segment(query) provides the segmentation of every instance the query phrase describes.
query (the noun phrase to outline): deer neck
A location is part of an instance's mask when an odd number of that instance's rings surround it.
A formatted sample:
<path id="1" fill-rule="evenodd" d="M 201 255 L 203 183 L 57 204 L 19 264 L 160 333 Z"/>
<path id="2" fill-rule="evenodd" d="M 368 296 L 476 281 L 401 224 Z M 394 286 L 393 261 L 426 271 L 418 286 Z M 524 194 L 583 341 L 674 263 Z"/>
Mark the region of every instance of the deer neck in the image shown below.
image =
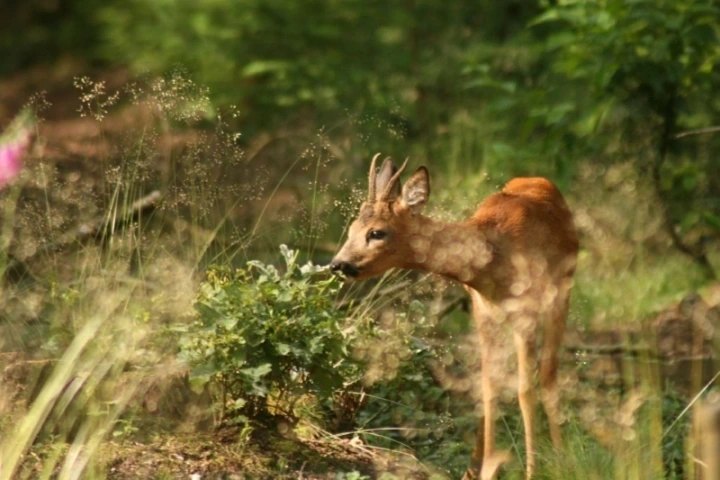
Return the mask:
<path id="1" fill-rule="evenodd" d="M 491 277 L 491 269 L 486 268 L 493 259 L 493 249 L 487 239 L 482 227 L 473 222 L 449 223 L 434 220 L 418 215 L 410 225 L 407 232 L 410 253 L 406 267 L 438 274 L 453 279 L 478 290 L 482 293 L 496 282 Z"/>

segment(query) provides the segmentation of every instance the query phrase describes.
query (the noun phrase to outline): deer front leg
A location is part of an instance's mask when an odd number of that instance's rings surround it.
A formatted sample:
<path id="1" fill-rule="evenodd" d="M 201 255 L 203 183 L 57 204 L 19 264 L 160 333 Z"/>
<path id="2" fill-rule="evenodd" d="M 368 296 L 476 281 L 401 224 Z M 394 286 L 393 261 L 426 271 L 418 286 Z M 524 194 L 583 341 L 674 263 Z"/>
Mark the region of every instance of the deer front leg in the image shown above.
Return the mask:
<path id="1" fill-rule="evenodd" d="M 490 346 L 484 340 L 482 344 L 481 367 L 481 381 L 483 400 L 483 419 L 477 429 L 476 438 L 468 469 L 462 479 L 467 480 L 493 480 L 503 462 L 495 457 L 495 418 L 497 406 L 497 394 L 491 373 Z"/>
<path id="2" fill-rule="evenodd" d="M 514 336 L 516 349 L 518 360 L 518 398 L 523 420 L 525 436 L 526 452 L 526 477 L 528 480 L 533 476 L 535 469 L 536 454 L 535 441 L 535 422 L 536 398 L 534 384 L 534 376 L 537 366 L 535 350 L 535 342 L 534 338 L 528 338 L 520 333 L 515 333 Z"/>
<path id="3" fill-rule="evenodd" d="M 490 346 L 487 342 L 483 342 L 482 362 L 482 387 L 484 416 L 483 421 L 483 434 L 484 439 L 483 460 L 481 465 L 480 474 L 481 480 L 494 480 L 502 462 L 498 462 L 495 458 L 495 420 L 497 409 L 497 393 L 491 371 L 492 365 L 490 358 L 491 354 L 491 350 Z M 478 437 L 480 434 L 480 427 L 478 430 Z"/>
<path id="4" fill-rule="evenodd" d="M 498 452 L 495 448 L 495 419 L 497 411 L 497 388 L 493 377 L 491 356 L 492 352 L 491 346 L 483 337 L 482 346 L 481 366 L 482 370 L 481 376 L 483 400 L 483 422 L 478 426 L 475 443 L 468 469 L 463 477 L 463 480 L 473 480 L 478 478 L 478 472 L 481 480 L 494 480 L 501 466 L 509 460 L 509 453 L 504 451 Z"/>
<path id="5" fill-rule="evenodd" d="M 476 433 L 475 443 L 472 452 L 470 462 L 468 468 L 462 478 L 462 480 L 474 480 L 478 479 L 483 471 L 484 459 L 492 455 L 494 448 L 494 428 L 495 394 L 492 381 L 490 377 L 489 345 L 482 341 L 481 372 L 481 383 L 483 399 L 483 419 L 478 425 Z"/>
<path id="6" fill-rule="evenodd" d="M 479 477 L 479 473 L 482 467 L 483 456 L 484 452 L 484 427 L 483 423 L 479 423 L 476 434 L 475 442 L 468 467 L 461 480 L 477 480 Z"/>
<path id="7" fill-rule="evenodd" d="M 465 289 L 469 294 L 472 301 L 472 312 L 479 340 L 479 345 L 481 352 L 481 383 L 483 403 L 483 421 L 478 425 L 475 442 L 468 468 L 462 480 L 474 480 L 478 478 L 485 480 L 493 480 L 503 463 L 509 461 L 510 456 L 508 452 L 495 452 L 495 420 L 497 409 L 497 387 L 493 376 L 498 374 L 492 371 L 497 367 L 492 360 L 496 333 L 491 326 L 491 319 L 495 313 L 492 308 L 477 291 L 466 285 Z"/>

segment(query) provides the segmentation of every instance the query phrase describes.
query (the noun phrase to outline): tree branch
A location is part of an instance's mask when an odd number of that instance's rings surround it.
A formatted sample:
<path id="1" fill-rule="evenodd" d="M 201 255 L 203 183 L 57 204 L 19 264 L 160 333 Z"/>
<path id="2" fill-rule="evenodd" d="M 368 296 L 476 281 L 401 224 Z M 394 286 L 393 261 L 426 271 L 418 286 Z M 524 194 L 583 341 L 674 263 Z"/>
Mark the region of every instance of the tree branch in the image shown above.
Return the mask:
<path id="1" fill-rule="evenodd" d="M 687 255 L 698 264 L 706 278 L 713 280 L 717 278 L 716 274 L 702 244 L 688 245 L 677 232 L 669 210 L 669 203 L 662 185 L 661 170 L 670 151 L 673 141 L 679 137 L 673 133 L 675 129 L 677 120 L 677 111 L 676 96 L 672 95 L 668 101 L 662 113 L 663 128 L 659 142 L 658 151 L 652 166 L 652 174 L 653 186 L 659 199 L 662 203 L 663 217 L 663 224 L 674 246 L 681 252 Z"/>
<path id="2" fill-rule="evenodd" d="M 689 136 L 705 134 L 710 133 L 720 132 L 720 126 L 714 126 L 712 127 L 708 127 L 697 129 L 684 131 L 679 133 L 674 136 L 675 140 Z"/>

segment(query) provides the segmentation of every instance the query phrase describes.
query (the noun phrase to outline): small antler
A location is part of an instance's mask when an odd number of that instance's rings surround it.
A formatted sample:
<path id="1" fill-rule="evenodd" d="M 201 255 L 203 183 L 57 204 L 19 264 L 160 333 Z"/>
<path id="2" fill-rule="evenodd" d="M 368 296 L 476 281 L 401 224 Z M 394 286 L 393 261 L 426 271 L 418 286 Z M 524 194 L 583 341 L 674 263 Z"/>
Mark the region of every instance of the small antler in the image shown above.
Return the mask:
<path id="1" fill-rule="evenodd" d="M 379 157 L 382 153 L 376 153 L 372 160 L 369 173 L 368 192 L 368 202 L 374 202 L 376 194 L 376 181 L 377 175 L 376 166 L 376 162 Z"/>
<path id="2" fill-rule="evenodd" d="M 407 157 L 404 162 L 401 166 L 395 173 L 388 182 L 382 194 L 379 198 L 381 200 L 387 200 L 388 197 L 394 185 L 398 180 L 401 175 L 405 169 L 409 161 L 409 157 Z"/>

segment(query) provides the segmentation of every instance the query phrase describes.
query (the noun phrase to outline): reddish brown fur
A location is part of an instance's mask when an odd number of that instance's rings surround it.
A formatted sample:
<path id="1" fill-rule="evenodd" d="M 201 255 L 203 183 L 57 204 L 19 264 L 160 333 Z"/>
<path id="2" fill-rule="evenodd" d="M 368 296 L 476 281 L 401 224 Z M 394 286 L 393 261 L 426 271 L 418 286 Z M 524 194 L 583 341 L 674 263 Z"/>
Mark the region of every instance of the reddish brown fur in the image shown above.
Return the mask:
<path id="1" fill-rule="evenodd" d="M 371 172 L 371 198 L 361 206 L 359 217 L 351 225 L 347 241 L 333 261 L 333 270 L 343 270 L 358 279 L 379 275 L 391 268 L 407 268 L 433 272 L 462 282 L 471 297 L 473 316 L 480 339 L 482 367 L 482 384 L 485 421 L 479 430 L 466 478 L 474 478 L 479 470 L 482 479 L 493 479 L 506 455 L 494 448 L 496 404 L 498 376 L 505 373 L 494 371 L 494 353 L 501 349 L 508 335 L 512 337 L 518 360 L 518 393 L 526 434 L 527 460 L 526 467 L 528 479 L 533 475 L 535 463 L 534 422 L 535 397 L 534 374 L 538 369 L 543 403 L 549 419 L 552 440 L 559 448 L 561 440 L 557 382 L 558 352 L 564 331 L 572 277 L 577 259 L 578 243 L 571 213 L 560 192 L 549 180 L 542 178 L 516 178 L 507 183 L 502 191 L 487 198 L 469 220 L 458 224 L 438 222 L 420 214 L 430 191 L 427 170 L 421 167 L 400 190 L 397 169 L 387 159 L 376 178 L 380 183 L 376 190 Z M 536 340 L 543 330 L 543 339 L 539 359 L 536 353 Z M 373 239 L 376 232 L 382 232 L 382 239 Z"/>
<path id="2" fill-rule="evenodd" d="M 561 194 L 552 182 L 544 178 L 516 178 L 508 182 L 500 193 L 493 194 L 485 200 L 471 218 L 470 222 L 477 224 L 481 229 L 492 231 L 515 250 L 536 253 L 547 258 L 550 264 L 563 264 L 563 258 L 577 254 L 578 242 L 570 210 Z"/>

